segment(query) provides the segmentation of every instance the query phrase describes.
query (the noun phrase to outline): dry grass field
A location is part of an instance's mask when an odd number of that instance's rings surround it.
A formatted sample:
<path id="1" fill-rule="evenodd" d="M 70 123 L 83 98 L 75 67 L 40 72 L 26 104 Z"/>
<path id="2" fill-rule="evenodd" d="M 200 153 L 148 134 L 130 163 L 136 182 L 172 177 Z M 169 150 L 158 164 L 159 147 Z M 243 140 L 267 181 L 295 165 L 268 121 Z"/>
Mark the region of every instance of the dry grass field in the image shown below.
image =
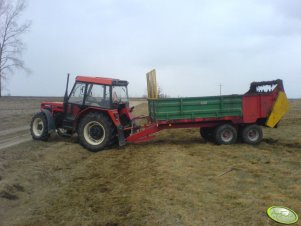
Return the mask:
<path id="1" fill-rule="evenodd" d="M 96 153 L 89 152 L 78 144 L 77 138 L 65 139 L 54 136 L 47 142 L 28 141 L 18 145 L 0 150 L 0 225 L 103 225 L 107 226 L 128 225 L 230 225 L 279 225 L 266 217 L 266 209 L 273 205 L 282 205 L 292 208 L 301 216 L 301 100 L 292 100 L 290 112 L 281 123 L 278 129 L 264 129 L 264 140 L 261 144 L 254 146 L 242 144 L 219 146 L 202 140 L 197 129 L 186 129 L 161 131 L 153 141 L 141 144 L 129 144 L 121 148 L 116 148 Z M 27 125 L 32 114 L 39 109 L 40 98 L 25 99 L 0 99 L 0 131 Z M 147 113 L 146 103 L 136 107 L 136 114 Z M 300 221 L 294 225 L 301 225 Z"/>

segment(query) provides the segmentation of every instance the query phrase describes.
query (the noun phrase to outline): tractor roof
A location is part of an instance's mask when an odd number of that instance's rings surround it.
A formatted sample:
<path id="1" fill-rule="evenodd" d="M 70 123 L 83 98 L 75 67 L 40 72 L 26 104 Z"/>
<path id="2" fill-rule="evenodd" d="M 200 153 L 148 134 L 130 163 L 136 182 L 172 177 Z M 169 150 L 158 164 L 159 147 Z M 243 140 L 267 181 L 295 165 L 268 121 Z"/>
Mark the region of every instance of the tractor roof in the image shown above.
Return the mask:
<path id="1" fill-rule="evenodd" d="M 128 82 L 124 80 L 115 79 L 111 78 L 96 77 L 82 76 L 77 76 L 76 79 L 76 81 L 84 82 L 88 83 L 92 83 L 104 85 L 109 85 L 124 86 L 128 85 Z"/>

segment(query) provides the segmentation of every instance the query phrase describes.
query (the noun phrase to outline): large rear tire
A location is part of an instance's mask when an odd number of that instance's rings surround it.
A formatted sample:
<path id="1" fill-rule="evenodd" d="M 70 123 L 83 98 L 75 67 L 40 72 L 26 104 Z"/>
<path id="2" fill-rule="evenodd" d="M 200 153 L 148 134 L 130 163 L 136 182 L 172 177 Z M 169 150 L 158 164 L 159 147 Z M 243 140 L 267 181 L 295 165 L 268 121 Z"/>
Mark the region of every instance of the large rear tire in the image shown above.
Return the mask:
<path id="1" fill-rule="evenodd" d="M 224 145 L 232 144 L 236 143 L 237 139 L 237 132 L 235 128 L 232 125 L 228 124 L 224 124 L 217 127 L 216 128 L 214 132 L 214 139 L 217 144 L 226 144 Z"/>
<path id="2" fill-rule="evenodd" d="M 262 141 L 263 137 L 263 133 L 261 127 L 255 124 L 254 124 L 246 126 L 242 129 L 242 133 L 241 134 L 243 142 L 254 145 L 260 143 Z"/>
<path id="3" fill-rule="evenodd" d="M 46 116 L 43 112 L 38 112 L 40 113 L 36 113 L 33 117 L 30 126 L 30 130 L 32 137 L 34 140 L 38 140 L 47 141 L 49 137 L 48 126 L 48 124 Z"/>
<path id="4" fill-rule="evenodd" d="M 110 118 L 106 115 L 101 113 L 89 113 L 79 122 L 78 133 L 79 139 L 82 146 L 93 152 L 96 152 L 102 150 L 106 147 L 110 146 L 114 141 L 116 137 L 116 130 L 114 125 Z"/>

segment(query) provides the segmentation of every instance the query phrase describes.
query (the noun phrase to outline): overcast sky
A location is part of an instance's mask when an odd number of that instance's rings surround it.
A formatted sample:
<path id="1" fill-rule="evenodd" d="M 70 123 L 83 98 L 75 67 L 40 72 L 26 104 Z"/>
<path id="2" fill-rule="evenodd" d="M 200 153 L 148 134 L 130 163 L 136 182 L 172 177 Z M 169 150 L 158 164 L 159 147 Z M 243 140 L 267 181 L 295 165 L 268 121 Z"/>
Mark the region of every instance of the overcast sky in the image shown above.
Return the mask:
<path id="1" fill-rule="evenodd" d="M 28 0 L 28 6 L 24 14 L 24 18 L 32 21 L 31 31 L 23 37 L 27 47 L 23 55 L 26 64 L 33 72 L 29 75 L 17 71 L 10 80 L 6 92 L 12 95 L 60 96 L 64 94 L 66 75 L 70 71 L 73 80 L 77 74 L 124 79 L 130 81 L 129 90 L 130 96 L 140 96 L 146 93 L 146 83 L 145 74 L 153 68 L 157 69 L 157 79 L 166 94 L 173 96 L 203 96 L 219 94 L 219 84 L 223 85 L 222 94 L 242 94 L 248 90 L 251 81 L 283 79 L 286 91 L 290 98 L 301 98 L 301 0 L 251 0 L 247 1 L 235 0 L 165 0 L 86 0 Z"/>

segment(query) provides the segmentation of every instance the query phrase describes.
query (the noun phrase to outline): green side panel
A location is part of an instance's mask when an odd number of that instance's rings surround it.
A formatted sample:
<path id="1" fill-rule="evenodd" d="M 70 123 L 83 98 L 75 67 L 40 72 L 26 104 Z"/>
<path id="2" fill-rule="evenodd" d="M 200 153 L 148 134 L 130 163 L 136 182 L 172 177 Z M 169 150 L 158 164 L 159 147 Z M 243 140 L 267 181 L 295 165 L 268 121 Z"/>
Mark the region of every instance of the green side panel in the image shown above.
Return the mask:
<path id="1" fill-rule="evenodd" d="M 226 96 L 197 97 L 179 98 L 153 99 L 148 99 L 149 114 L 155 121 L 160 120 L 170 120 L 185 119 L 208 118 L 216 118 L 228 116 L 242 116 L 242 95 L 228 95 Z"/>

